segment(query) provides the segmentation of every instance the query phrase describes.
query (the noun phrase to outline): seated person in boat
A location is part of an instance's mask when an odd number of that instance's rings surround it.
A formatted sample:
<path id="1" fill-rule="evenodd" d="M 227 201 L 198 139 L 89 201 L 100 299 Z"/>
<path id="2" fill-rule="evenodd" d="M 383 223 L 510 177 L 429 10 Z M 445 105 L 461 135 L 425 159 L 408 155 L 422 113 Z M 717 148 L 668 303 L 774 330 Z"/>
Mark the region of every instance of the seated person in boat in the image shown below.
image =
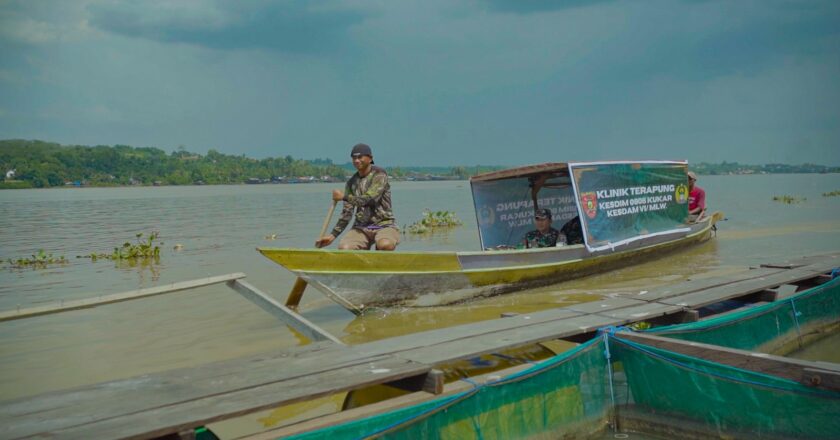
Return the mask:
<path id="1" fill-rule="evenodd" d="M 564 226 L 560 230 L 561 234 L 566 237 L 566 244 L 571 245 L 584 244 L 582 227 L 580 221 L 580 216 L 576 216 L 564 224 Z"/>
<path id="2" fill-rule="evenodd" d="M 566 244 L 566 237 L 559 231 L 551 227 L 552 219 L 552 214 L 550 210 L 544 208 L 536 210 L 535 217 L 536 230 L 528 232 L 523 239 L 522 247 L 527 248 L 550 247 Z"/>
<path id="3" fill-rule="evenodd" d="M 395 223 L 395 219 L 392 208 L 390 187 L 388 177 L 384 169 L 374 166 L 372 151 L 367 144 L 358 144 L 353 147 L 351 154 L 352 162 L 357 171 L 347 182 L 344 191 L 333 190 L 333 201 L 344 201 L 342 213 L 334 228 L 329 235 L 323 236 L 315 242 L 318 248 L 329 245 L 342 233 L 349 223 L 351 218 L 355 218 L 353 226 L 339 242 L 339 249 L 352 250 L 368 250 L 375 244 L 377 250 L 394 250 L 399 242 L 400 235 Z"/>
<path id="4" fill-rule="evenodd" d="M 695 222 L 703 218 L 706 209 L 705 202 L 705 191 L 700 187 L 696 185 L 697 177 L 694 172 L 688 172 L 689 190 L 689 222 Z"/>

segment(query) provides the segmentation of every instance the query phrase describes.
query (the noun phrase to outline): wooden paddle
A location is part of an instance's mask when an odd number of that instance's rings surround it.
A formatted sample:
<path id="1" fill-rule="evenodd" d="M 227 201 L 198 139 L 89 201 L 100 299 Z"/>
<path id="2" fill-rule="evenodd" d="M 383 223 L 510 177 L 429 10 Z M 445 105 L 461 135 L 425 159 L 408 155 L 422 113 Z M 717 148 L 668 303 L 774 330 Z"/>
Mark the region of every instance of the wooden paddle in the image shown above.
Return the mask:
<path id="1" fill-rule="evenodd" d="M 302 278 L 298 277 L 289 293 L 285 306 L 292 308 L 297 308 L 307 285 L 307 282 Z M 333 200 L 325 219 L 320 233 L 318 239 L 324 236 L 326 232 L 338 201 Z"/>

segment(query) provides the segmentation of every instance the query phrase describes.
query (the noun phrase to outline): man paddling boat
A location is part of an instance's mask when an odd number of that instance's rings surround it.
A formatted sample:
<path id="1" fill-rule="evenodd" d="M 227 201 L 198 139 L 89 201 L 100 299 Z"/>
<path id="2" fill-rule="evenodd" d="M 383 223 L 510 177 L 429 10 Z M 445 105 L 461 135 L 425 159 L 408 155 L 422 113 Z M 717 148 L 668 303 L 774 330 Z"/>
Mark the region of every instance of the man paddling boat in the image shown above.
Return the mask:
<path id="1" fill-rule="evenodd" d="M 390 188 L 387 174 L 384 169 L 374 166 L 372 151 L 368 145 L 360 143 L 354 146 L 351 152 L 352 162 L 357 171 L 348 181 L 344 190 L 333 190 L 332 197 L 335 202 L 344 201 L 344 206 L 340 217 L 330 234 L 319 238 L 316 242 L 317 247 L 324 247 L 329 245 L 342 233 L 349 223 L 351 218 L 355 218 L 353 226 L 339 243 L 339 249 L 348 250 L 368 250 L 375 244 L 377 250 L 394 250 L 399 242 L 399 232 L 396 226 L 392 208 Z"/>

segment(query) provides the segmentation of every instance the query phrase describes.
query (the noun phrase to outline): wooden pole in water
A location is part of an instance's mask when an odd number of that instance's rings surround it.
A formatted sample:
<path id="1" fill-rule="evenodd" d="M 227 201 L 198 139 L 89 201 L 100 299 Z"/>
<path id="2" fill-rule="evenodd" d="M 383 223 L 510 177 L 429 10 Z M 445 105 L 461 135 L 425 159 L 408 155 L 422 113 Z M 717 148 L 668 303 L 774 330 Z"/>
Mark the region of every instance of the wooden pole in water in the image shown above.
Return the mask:
<path id="1" fill-rule="evenodd" d="M 307 282 L 302 278 L 298 277 L 295 282 L 295 283 L 290 291 L 286 301 L 286 306 L 294 309 L 298 306 L 307 285 Z M 324 236 L 328 227 L 338 201 L 333 201 L 330 207 L 327 215 L 325 219 L 320 233 L 318 239 Z"/>

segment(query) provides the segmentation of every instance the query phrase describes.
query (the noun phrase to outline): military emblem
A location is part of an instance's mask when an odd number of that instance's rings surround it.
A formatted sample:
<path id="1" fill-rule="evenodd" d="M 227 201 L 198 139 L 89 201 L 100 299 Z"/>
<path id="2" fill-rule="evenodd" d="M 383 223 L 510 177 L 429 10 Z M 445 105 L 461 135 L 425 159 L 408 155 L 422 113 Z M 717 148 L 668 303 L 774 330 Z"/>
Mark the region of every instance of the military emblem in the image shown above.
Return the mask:
<path id="1" fill-rule="evenodd" d="M 683 184 L 679 184 L 676 188 L 675 193 L 675 201 L 679 204 L 683 204 L 687 202 L 689 195 L 689 191 L 687 185 Z"/>
<path id="2" fill-rule="evenodd" d="M 594 219 L 597 214 L 597 196 L 595 192 L 587 192 L 581 194 L 580 198 L 581 202 L 581 206 L 586 214 L 590 219 Z"/>
<path id="3" fill-rule="evenodd" d="M 478 221 L 480 225 L 485 226 L 489 225 L 493 225 L 495 221 L 495 214 L 493 209 L 486 205 L 480 208 L 478 212 Z"/>

